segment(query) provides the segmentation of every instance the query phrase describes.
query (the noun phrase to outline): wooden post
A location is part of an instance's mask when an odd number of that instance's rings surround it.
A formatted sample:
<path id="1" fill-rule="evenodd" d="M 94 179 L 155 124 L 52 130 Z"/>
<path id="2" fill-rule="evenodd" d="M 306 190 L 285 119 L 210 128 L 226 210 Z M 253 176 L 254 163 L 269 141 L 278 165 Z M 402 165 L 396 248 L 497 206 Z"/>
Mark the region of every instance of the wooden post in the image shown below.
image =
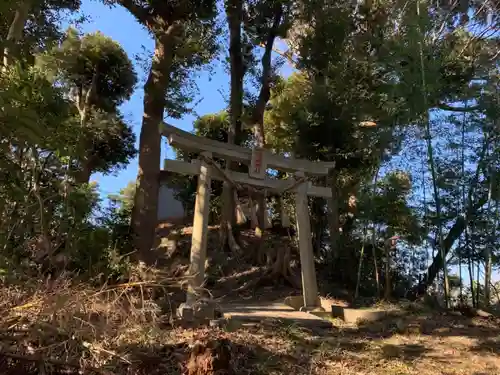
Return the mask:
<path id="1" fill-rule="evenodd" d="M 308 187 L 308 183 L 302 183 L 297 187 L 295 200 L 296 204 L 297 227 L 299 242 L 301 269 L 302 283 L 304 302 L 304 309 L 308 310 L 318 307 L 318 292 L 315 268 L 310 222 L 310 216 L 308 206 L 308 194 L 307 196 Z M 305 173 L 296 171 L 295 176 L 298 178 L 303 178 Z"/>
<path id="2" fill-rule="evenodd" d="M 208 230 L 208 223 L 210 196 L 210 184 L 211 180 L 209 172 L 210 168 L 206 161 L 201 160 L 199 171 L 196 197 L 193 222 L 192 238 L 192 242 L 190 254 L 190 263 L 188 287 L 186 305 L 191 306 L 197 301 L 197 289 L 203 285 L 205 274 L 205 265 L 207 248 Z M 203 152 L 202 155 L 206 157 L 211 157 L 211 152 Z"/>

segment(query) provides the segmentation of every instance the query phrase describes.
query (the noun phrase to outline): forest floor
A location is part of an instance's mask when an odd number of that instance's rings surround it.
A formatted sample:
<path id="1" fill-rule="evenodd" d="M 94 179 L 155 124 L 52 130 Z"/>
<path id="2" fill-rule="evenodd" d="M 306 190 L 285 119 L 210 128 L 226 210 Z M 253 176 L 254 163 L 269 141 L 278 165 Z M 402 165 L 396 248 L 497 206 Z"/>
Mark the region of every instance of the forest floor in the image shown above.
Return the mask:
<path id="1" fill-rule="evenodd" d="M 183 328 L 167 315 L 163 315 L 154 301 L 150 283 L 134 282 L 97 289 L 82 286 L 77 287 L 61 282 L 40 284 L 30 292 L 20 287 L 3 288 L 0 309 L 0 373 L 8 375 L 39 374 L 118 374 L 171 375 L 188 373 L 187 366 L 193 343 L 206 340 L 222 342 L 229 347 L 231 367 L 235 375 L 244 374 L 383 375 L 500 375 L 500 322 L 493 318 L 471 318 L 456 314 L 445 314 L 423 309 L 410 311 L 401 317 L 373 323 L 349 325 L 335 319 L 331 328 L 306 328 L 293 324 L 287 324 L 275 319 L 241 325 L 229 323 L 221 329 L 209 327 Z"/>
<path id="2" fill-rule="evenodd" d="M 60 275 L 55 281 L 19 274 L 12 280 L 4 279 L 0 294 L 0 374 L 11 375 L 43 374 L 198 375 L 215 374 L 206 368 L 200 372 L 190 371 L 190 363 L 197 343 L 218 342 L 228 349 L 229 374 L 238 375 L 250 374 L 261 375 L 283 374 L 318 375 L 500 375 L 500 321 L 496 318 L 468 317 L 458 313 L 438 312 L 417 304 L 405 308 L 405 314 L 374 323 L 347 324 L 333 318 L 331 327 L 304 327 L 274 319 L 242 324 L 231 320 L 222 328 L 207 327 L 187 328 L 172 317 L 176 305 L 186 297 L 181 286 L 182 280 L 168 272 L 137 267 L 126 283 L 93 287 L 86 283 L 77 284 L 71 276 Z M 220 301 L 234 301 L 227 293 L 235 284 L 258 276 L 258 270 L 240 267 L 212 257 L 209 261 L 215 285 L 222 284 L 222 289 L 211 291 Z M 285 287 L 261 287 L 252 297 L 282 298 L 295 292 Z M 186 269 L 187 245 L 175 247 L 182 260 L 170 256 L 169 263 L 176 271 Z M 241 302 L 249 301 L 248 295 L 232 295 Z"/>

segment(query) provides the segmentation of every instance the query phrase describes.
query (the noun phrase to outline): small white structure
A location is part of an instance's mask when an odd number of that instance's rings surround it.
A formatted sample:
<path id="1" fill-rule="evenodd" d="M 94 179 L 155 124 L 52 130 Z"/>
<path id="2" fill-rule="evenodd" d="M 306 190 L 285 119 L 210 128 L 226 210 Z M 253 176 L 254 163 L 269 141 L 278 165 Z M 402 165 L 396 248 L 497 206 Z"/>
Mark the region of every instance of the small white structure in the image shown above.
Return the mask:
<path id="1" fill-rule="evenodd" d="M 161 184 L 159 188 L 158 213 L 158 221 L 163 221 L 171 219 L 183 219 L 186 215 L 186 213 L 182 203 L 175 196 L 175 190 L 171 188 L 164 184 Z"/>

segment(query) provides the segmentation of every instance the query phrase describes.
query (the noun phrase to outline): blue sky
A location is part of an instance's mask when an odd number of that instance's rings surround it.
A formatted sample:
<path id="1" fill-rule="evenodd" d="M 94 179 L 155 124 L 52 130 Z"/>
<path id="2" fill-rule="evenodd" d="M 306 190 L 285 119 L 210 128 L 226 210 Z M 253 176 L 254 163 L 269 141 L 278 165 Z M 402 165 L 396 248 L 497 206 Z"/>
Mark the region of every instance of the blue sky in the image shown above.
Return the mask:
<path id="1" fill-rule="evenodd" d="M 147 73 L 139 66 L 135 60 L 136 55 L 142 54 L 153 49 L 153 41 L 147 32 L 134 18 L 130 13 L 120 6 L 110 8 L 95 0 L 83 0 L 81 12 L 91 19 L 78 28 L 84 33 L 90 33 L 100 31 L 120 44 L 134 62 L 135 67 L 139 77 L 139 82 L 135 91 L 130 100 L 122 105 L 122 111 L 128 122 L 132 125 L 138 139 L 141 124 L 143 109 L 143 91 L 142 87 Z M 224 97 L 228 93 L 229 81 L 227 75 L 221 65 L 215 65 L 211 73 L 202 70 L 196 80 L 201 95 L 195 99 L 196 104 L 195 111 L 197 115 L 201 115 L 218 111 L 226 106 Z M 100 193 L 104 197 L 111 193 L 116 192 L 123 187 L 130 181 L 135 180 L 137 171 L 137 159 L 133 159 L 126 169 L 120 171 L 115 175 L 104 176 L 100 174 L 93 175 L 91 179 L 98 182 Z M 188 115 L 180 120 L 165 119 L 170 123 L 185 130 L 191 130 L 196 115 Z M 173 157 L 172 152 L 164 141 L 162 148 L 163 156 Z"/>

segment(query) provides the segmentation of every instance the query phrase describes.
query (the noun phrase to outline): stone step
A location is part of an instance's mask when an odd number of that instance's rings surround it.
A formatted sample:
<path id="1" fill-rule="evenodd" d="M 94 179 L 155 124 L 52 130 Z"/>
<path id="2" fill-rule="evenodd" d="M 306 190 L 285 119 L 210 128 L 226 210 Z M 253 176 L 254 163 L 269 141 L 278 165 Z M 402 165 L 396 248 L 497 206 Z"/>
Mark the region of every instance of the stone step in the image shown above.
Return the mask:
<path id="1" fill-rule="evenodd" d="M 295 324 L 302 327 L 309 328 L 322 328 L 327 329 L 332 327 L 332 323 L 308 312 L 297 311 L 283 303 L 275 302 L 277 303 L 247 304 L 229 304 L 220 307 L 226 319 L 234 319 L 243 322 L 262 322 L 268 320 L 275 320 L 280 321 L 286 324 Z"/>

